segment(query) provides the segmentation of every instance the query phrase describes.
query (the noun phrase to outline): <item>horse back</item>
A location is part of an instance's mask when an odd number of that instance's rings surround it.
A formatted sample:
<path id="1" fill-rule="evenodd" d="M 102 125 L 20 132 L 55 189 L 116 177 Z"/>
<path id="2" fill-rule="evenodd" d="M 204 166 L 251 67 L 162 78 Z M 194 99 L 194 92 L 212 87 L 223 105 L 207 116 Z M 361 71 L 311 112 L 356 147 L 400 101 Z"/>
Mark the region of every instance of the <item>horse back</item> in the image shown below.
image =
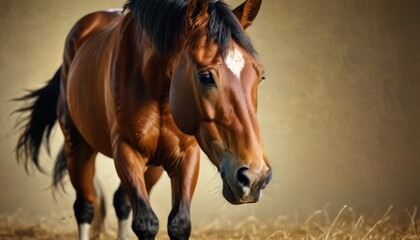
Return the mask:
<path id="1" fill-rule="evenodd" d="M 111 60 L 115 47 L 116 27 L 122 18 L 122 14 L 101 11 L 89 14 L 78 21 L 71 30 L 66 40 L 62 76 L 62 83 L 60 95 L 64 102 L 64 111 L 58 110 L 67 116 L 76 127 L 80 134 L 90 146 L 106 155 L 111 156 L 110 136 L 107 126 L 105 99 L 105 82 L 109 79 L 111 64 Z"/>
<path id="2" fill-rule="evenodd" d="M 68 74 L 69 66 L 72 62 L 76 54 L 80 48 L 86 41 L 88 39 L 102 30 L 120 21 L 122 17 L 122 15 L 116 12 L 98 11 L 89 14 L 81 18 L 72 28 L 67 36 L 65 43 L 64 53 L 63 60 L 63 74 L 65 78 Z"/>

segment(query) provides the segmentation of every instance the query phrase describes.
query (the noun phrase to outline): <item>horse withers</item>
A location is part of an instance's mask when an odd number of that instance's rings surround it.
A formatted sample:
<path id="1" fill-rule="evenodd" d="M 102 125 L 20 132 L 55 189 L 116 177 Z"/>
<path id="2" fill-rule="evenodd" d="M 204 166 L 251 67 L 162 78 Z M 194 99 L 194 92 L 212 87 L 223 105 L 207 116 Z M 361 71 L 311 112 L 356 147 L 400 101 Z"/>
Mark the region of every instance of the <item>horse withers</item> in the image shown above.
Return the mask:
<path id="1" fill-rule="evenodd" d="M 224 198 L 232 204 L 240 204 L 258 202 L 262 191 L 272 178 L 271 168 L 263 147 L 261 134 L 256 115 L 258 85 L 263 78 L 264 71 L 252 43 L 244 30 L 253 22 L 260 8 L 261 0 L 248 0 L 232 11 L 224 2 L 215 0 L 129 0 L 125 6 L 126 13 L 108 11 L 91 13 L 78 21 L 70 32 L 66 40 L 63 64 L 52 79 L 45 87 L 27 94 L 21 100 L 33 100 L 31 104 L 17 111 L 30 113 L 18 142 L 17 149 L 18 158 L 33 163 L 40 169 L 38 154 L 42 141 L 48 141 L 51 129 L 57 119 L 64 134 L 65 140 L 62 154 L 58 159 L 55 175 L 57 180 L 66 168 L 77 195 L 74 206 L 75 216 L 79 226 L 79 239 L 87 239 L 90 227 L 98 201 L 94 188 L 95 158 L 98 152 L 114 159 L 115 165 L 121 184 L 114 196 L 114 205 L 120 223 L 118 238 L 123 239 L 127 237 L 127 220 L 129 213 L 133 209 L 132 229 L 140 239 L 153 239 L 158 231 L 158 220 L 149 203 L 150 191 L 165 169 L 171 179 L 172 195 L 172 207 L 168 221 L 168 232 L 171 239 L 188 239 L 191 231 L 190 204 L 197 181 L 199 166 L 199 153 L 200 147 L 221 173 Z"/>

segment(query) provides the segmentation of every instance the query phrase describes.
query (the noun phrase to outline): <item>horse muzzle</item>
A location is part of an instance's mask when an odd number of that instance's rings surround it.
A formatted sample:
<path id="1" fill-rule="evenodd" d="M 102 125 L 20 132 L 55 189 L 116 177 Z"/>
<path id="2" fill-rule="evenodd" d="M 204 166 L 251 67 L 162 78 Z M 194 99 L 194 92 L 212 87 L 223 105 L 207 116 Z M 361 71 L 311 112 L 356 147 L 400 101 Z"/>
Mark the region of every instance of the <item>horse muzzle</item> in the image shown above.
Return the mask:
<path id="1" fill-rule="evenodd" d="M 230 203 L 235 205 L 249 203 L 253 203 L 258 202 L 262 194 L 262 191 L 267 185 L 271 180 L 272 176 L 272 170 L 268 167 L 264 175 L 260 174 L 253 174 L 248 166 L 242 166 L 233 171 L 233 174 L 229 174 L 228 168 L 223 163 L 220 171 L 223 182 L 223 188 L 222 192 L 225 199 Z"/>

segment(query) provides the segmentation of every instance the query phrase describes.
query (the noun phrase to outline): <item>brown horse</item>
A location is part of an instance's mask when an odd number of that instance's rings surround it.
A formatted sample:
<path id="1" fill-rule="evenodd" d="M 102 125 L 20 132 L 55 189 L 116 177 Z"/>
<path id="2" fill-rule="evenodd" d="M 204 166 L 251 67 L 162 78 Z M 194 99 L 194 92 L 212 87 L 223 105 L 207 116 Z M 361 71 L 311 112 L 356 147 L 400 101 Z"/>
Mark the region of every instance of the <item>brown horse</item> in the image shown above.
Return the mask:
<path id="1" fill-rule="evenodd" d="M 114 196 L 114 204 L 120 223 L 119 238 L 127 237 L 124 228 L 132 206 L 133 210 L 132 229 L 140 239 L 153 239 L 158 231 L 158 220 L 149 203 L 149 192 L 164 170 L 170 175 L 172 191 L 172 209 L 169 215 L 168 232 L 171 239 L 188 239 L 191 230 L 190 215 L 190 204 L 197 181 L 199 166 L 199 153 L 200 147 L 220 172 L 223 183 L 223 196 L 232 204 L 254 203 L 258 201 L 262 190 L 271 179 L 270 165 L 264 152 L 260 130 L 256 116 L 258 83 L 263 79 L 264 71 L 250 40 L 244 31 L 254 20 L 260 8 L 261 0 L 248 0 L 232 11 L 221 0 L 129 0 L 125 6 L 128 12 L 95 12 L 84 17 L 73 27 L 66 40 L 63 64 L 54 77 L 44 88 L 32 92 L 20 99 L 33 100 L 32 104 L 17 111 L 30 113 L 17 146 L 18 157 L 32 162 L 39 168 L 38 153 L 43 140 L 47 141 L 57 117 L 65 137 L 64 152 L 58 159 L 56 177 L 66 168 L 77 194 L 74 209 L 79 228 L 79 239 L 86 239 L 98 201 L 93 185 L 95 158 L 98 152 L 114 159 L 116 169 L 122 184 Z"/>

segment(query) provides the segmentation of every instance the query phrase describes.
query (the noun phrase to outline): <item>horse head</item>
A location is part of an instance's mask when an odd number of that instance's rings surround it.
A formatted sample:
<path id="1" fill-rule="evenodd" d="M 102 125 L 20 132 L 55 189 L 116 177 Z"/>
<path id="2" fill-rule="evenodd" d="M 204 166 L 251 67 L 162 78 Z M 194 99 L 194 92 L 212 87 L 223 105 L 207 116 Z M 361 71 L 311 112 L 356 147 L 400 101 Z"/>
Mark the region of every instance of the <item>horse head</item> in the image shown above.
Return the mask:
<path id="1" fill-rule="evenodd" d="M 173 68 L 170 90 L 170 108 L 177 127 L 186 134 L 194 135 L 200 147 L 218 169 L 223 181 L 223 195 L 231 204 L 237 204 L 257 202 L 261 196 L 261 192 L 270 181 L 272 175 L 270 165 L 264 150 L 261 133 L 257 118 L 257 88 L 263 78 L 264 70 L 256 55 L 254 48 L 244 29 L 250 25 L 255 18 L 261 5 L 261 0 L 248 0 L 232 11 L 223 2 L 215 1 L 192 0 L 188 6 L 184 27 L 185 43 L 179 53 L 177 62 Z"/>

